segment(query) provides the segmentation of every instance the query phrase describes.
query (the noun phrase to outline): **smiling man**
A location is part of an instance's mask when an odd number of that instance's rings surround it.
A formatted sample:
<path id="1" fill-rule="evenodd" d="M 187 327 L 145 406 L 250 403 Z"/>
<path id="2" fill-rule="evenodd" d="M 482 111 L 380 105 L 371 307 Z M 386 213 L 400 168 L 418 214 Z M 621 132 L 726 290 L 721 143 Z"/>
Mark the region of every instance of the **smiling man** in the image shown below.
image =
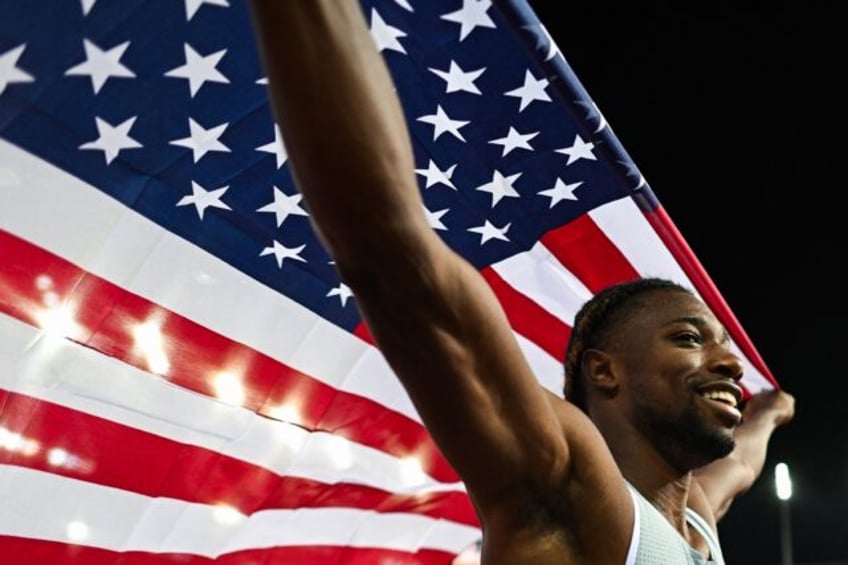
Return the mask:
<path id="1" fill-rule="evenodd" d="M 723 563 L 715 526 L 737 496 L 749 489 L 761 472 L 770 435 L 775 428 L 792 419 L 795 401 L 784 391 L 754 395 L 740 412 L 743 393 L 737 382 L 743 373 L 740 360 L 731 352 L 729 336 L 709 309 L 689 291 L 670 281 L 647 278 L 607 288 L 586 303 L 576 317 L 566 357 L 566 397 L 585 412 L 604 439 L 634 499 L 637 510 L 628 560 L 634 563 Z M 667 560 L 658 562 L 649 555 L 664 556 Z"/>
<path id="2" fill-rule="evenodd" d="M 251 0 L 256 36 L 269 82 L 272 106 L 285 138 L 292 170 L 315 227 L 356 299 L 380 349 L 402 383 L 435 441 L 465 482 L 483 528 L 482 560 L 488 564 L 638 564 L 723 563 L 715 526 L 735 498 L 748 489 L 761 472 L 772 431 L 793 417 L 794 398 L 780 391 L 752 397 L 742 406 L 741 363 L 731 350 L 726 332 L 707 306 L 685 288 L 661 279 L 642 279 L 611 287 L 595 295 L 576 316 L 565 362 L 566 400 L 541 388 L 520 349 L 498 301 L 479 273 L 435 234 L 422 212 L 408 130 L 388 71 L 368 31 L 358 0 Z"/>

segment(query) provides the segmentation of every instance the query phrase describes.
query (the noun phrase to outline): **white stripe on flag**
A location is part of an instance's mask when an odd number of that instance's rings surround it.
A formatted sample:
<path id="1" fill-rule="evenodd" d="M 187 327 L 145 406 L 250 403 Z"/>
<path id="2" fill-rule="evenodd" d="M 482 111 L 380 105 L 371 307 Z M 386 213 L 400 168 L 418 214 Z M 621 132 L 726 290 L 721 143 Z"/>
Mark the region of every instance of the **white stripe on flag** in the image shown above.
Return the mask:
<path id="1" fill-rule="evenodd" d="M 249 516 L 235 516 L 211 505 L 192 503 L 166 498 L 155 498 L 20 467 L 0 465 L 0 496 L 5 510 L 0 515 L 0 530 L 6 535 L 62 542 L 74 542 L 115 551 L 140 551 L 160 553 L 180 553 L 214 557 L 239 550 L 297 545 L 372 547 L 410 551 L 426 548 L 457 553 L 479 538 L 479 530 L 468 526 L 418 515 L 335 508 L 284 510 L 264 510 Z M 73 540 L 75 535 L 84 539 Z"/>
<path id="2" fill-rule="evenodd" d="M 621 198 L 588 212 L 592 219 L 642 276 L 655 276 L 673 280 L 695 291 L 692 283 L 647 220 L 642 212 L 631 198 Z"/>
<path id="3" fill-rule="evenodd" d="M 348 482 L 400 493 L 465 491 L 462 483 L 442 483 L 423 473 L 411 473 L 409 464 L 382 451 L 323 432 L 310 433 L 300 428 L 265 418 L 241 407 L 233 406 L 170 384 L 166 379 L 152 375 L 68 340 L 49 336 L 26 324 L 0 313 L 0 334 L 5 338 L 0 343 L 0 388 L 34 397 L 182 443 L 198 446 L 262 467 L 281 475 L 297 476 L 327 483 Z"/>
<path id="4" fill-rule="evenodd" d="M 581 305 L 592 296 L 591 291 L 573 274 L 561 265 L 558 261 L 543 244 L 537 242 L 528 252 L 517 254 L 492 265 L 495 271 L 516 290 L 529 297 L 552 315 L 570 327 L 573 323 L 574 318 Z"/>

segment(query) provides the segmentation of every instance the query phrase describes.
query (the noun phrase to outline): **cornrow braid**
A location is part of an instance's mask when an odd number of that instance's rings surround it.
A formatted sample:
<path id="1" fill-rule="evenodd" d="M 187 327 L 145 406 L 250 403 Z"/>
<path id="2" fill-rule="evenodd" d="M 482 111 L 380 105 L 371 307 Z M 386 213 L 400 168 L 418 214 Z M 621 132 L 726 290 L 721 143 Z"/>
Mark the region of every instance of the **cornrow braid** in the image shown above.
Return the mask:
<path id="1" fill-rule="evenodd" d="M 580 373 L 584 351 L 602 345 L 609 335 L 625 306 L 631 303 L 633 298 L 640 296 L 650 291 L 668 289 L 691 293 L 688 289 L 673 281 L 655 277 L 646 277 L 611 285 L 597 293 L 582 306 L 576 315 L 567 347 L 564 364 L 565 382 L 564 390 L 565 398 L 585 412 L 585 393 Z"/>

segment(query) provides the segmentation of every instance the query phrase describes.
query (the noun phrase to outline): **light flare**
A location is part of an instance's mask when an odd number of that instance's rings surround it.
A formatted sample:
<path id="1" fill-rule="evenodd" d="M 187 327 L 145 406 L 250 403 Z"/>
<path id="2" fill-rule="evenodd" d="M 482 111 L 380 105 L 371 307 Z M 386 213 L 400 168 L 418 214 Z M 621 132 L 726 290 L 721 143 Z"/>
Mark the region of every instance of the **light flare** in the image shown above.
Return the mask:
<path id="1" fill-rule="evenodd" d="M 144 358 L 150 371 L 156 374 L 163 375 L 167 375 L 170 367 L 170 362 L 165 352 L 164 341 L 161 324 L 158 320 L 152 319 L 137 325 L 132 330 L 132 334 L 135 341 L 135 348 Z"/>
<path id="2" fill-rule="evenodd" d="M 245 398 L 245 391 L 240 377 L 234 373 L 230 372 L 221 372 L 214 378 L 213 383 L 214 392 L 218 399 L 230 405 L 239 406 L 243 405 Z"/>

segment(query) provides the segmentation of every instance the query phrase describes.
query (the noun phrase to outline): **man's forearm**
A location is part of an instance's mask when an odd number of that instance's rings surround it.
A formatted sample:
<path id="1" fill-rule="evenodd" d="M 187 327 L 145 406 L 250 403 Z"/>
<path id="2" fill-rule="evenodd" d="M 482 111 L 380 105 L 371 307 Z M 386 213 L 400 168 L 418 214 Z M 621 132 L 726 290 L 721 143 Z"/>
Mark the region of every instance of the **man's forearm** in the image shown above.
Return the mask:
<path id="1" fill-rule="evenodd" d="M 316 227 L 338 263 L 358 262 L 367 249 L 384 248 L 397 239 L 392 230 L 419 228 L 425 221 L 414 175 L 414 162 L 404 117 L 387 68 L 370 35 L 358 0 L 251 0 L 251 9 L 261 58 L 268 77 L 272 108 L 284 139 L 293 141 L 287 148 L 291 167 Z"/>
<path id="2" fill-rule="evenodd" d="M 794 412 L 794 400 L 784 392 L 775 391 L 754 396 L 749 401 L 744 413 L 743 422 L 736 431 L 735 435 L 736 445 L 735 451 L 736 457 L 751 469 L 756 477 L 761 473 L 766 458 L 768 445 L 771 436 L 775 429 L 791 419 Z"/>

